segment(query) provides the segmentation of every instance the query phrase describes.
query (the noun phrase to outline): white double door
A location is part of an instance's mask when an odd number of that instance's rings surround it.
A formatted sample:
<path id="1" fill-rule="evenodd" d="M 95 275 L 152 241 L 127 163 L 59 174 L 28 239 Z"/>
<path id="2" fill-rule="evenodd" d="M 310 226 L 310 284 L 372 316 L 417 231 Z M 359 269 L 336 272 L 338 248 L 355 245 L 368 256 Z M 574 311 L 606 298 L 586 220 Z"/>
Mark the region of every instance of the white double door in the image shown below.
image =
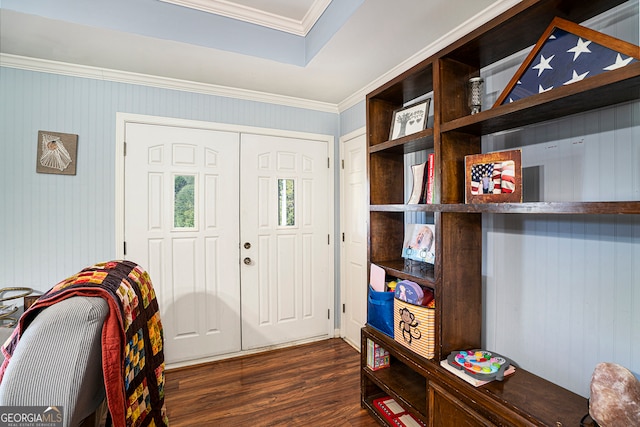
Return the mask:
<path id="1" fill-rule="evenodd" d="M 329 231 L 327 141 L 136 123 L 126 123 L 126 143 L 124 197 L 124 232 L 127 258 L 141 264 L 149 272 L 158 298 L 165 337 L 165 357 L 168 364 L 193 360 L 324 336 L 332 330 L 327 310 L 333 305 L 331 292 Z"/>

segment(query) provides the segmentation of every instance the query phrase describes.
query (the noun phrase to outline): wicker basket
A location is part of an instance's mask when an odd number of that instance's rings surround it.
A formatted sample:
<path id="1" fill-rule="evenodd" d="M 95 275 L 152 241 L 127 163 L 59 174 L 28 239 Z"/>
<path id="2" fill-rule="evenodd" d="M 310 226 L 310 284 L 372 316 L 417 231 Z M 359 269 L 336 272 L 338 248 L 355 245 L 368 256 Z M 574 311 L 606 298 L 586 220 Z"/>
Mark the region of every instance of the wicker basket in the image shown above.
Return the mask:
<path id="1" fill-rule="evenodd" d="M 434 357 L 435 353 L 435 309 L 410 304 L 395 298 L 394 301 L 394 338 L 397 342 L 421 356 L 430 359 Z"/>

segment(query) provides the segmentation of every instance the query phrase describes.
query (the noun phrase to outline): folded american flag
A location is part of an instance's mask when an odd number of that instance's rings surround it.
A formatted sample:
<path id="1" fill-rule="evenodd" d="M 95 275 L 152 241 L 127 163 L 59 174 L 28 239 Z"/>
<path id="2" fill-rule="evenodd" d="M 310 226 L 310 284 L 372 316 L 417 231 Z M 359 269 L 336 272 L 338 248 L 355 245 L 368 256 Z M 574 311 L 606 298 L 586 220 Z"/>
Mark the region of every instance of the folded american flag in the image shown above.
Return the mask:
<path id="1" fill-rule="evenodd" d="M 636 57 L 639 51 L 638 47 L 617 39 L 617 43 L 623 47 L 623 52 L 612 49 L 585 37 L 596 38 L 605 42 L 616 39 L 575 24 L 556 18 L 550 28 L 551 32 L 544 41 L 538 42 L 538 46 L 542 43 L 539 49 L 535 49 L 525 62 L 528 66 L 523 70 L 524 64 L 519 71 L 519 76 L 516 84 L 511 83 L 512 87 L 507 89 L 498 100 L 498 104 L 507 104 L 520 99 L 566 85 L 609 71 L 619 69 L 638 60 L 628 53 L 635 51 Z"/>

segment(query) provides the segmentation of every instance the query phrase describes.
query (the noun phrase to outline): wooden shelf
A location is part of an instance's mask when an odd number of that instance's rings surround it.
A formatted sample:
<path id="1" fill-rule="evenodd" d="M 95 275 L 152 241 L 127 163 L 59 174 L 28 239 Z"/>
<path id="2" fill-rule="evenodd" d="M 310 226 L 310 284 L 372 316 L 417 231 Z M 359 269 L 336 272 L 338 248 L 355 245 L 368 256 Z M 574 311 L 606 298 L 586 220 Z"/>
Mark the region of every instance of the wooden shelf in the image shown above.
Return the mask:
<path id="1" fill-rule="evenodd" d="M 522 50 L 534 45 L 547 27 L 556 16 L 577 23 L 581 23 L 621 4 L 627 0 L 586 1 L 580 0 L 546 1 L 528 0 L 523 0 L 512 8 L 450 45 L 434 56 L 451 58 L 457 61 L 473 65 L 479 69 Z M 518 36 L 504 37 L 506 34 Z"/>
<path id="2" fill-rule="evenodd" d="M 426 394 L 427 386 L 426 382 L 427 374 L 423 367 L 428 360 L 410 352 L 403 351 L 401 346 L 390 337 L 368 326 L 362 329 L 363 341 L 370 339 L 378 343 L 391 354 L 391 362 L 389 367 L 374 371 L 365 366 L 362 371 L 362 376 L 374 383 L 383 395 L 388 395 L 395 399 L 402 407 L 410 411 L 416 416 L 426 422 L 427 418 L 427 401 Z M 377 394 L 375 396 L 365 398 L 373 409 L 372 400 L 381 395 Z"/>
<path id="3" fill-rule="evenodd" d="M 511 417 L 515 426 L 517 420 L 525 420 L 534 424 L 553 426 L 557 425 L 570 426 L 580 426 L 580 419 L 588 412 L 588 404 L 586 399 L 576 394 L 554 384 L 521 368 L 517 368 L 515 373 L 507 377 L 502 381 L 494 381 L 479 387 L 474 387 L 438 365 L 436 374 L 440 380 L 454 390 L 465 390 L 460 395 L 462 401 L 475 402 L 488 406 L 497 405 L 503 405 L 509 410 L 504 413 L 496 412 L 503 418 Z M 484 414 L 490 418 L 492 414 Z"/>
<path id="4" fill-rule="evenodd" d="M 431 360 L 425 358 L 411 351 L 407 350 L 399 344 L 391 337 L 369 326 L 366 326 L 362 329 L 362 333 L 365 338 L 370 338 L 379 343 L 382 347 L 386 349 L 403 364 L 410 366 L 412 370 L 424 377 L 434 373 L 436 364 Z"/>
<path id="5" fill-rule="evenodd" d="M 587 215 L 628 214 L 640 214 L 640 201 L 620 201 L 618 202 L 543 202 L 509 203 L 463 204 L 454 204 L 404 205 L 400 204 L 378 205 L 370 205 L 370 212 L 446 212 L 469 213 L 491 213 L 514 214 L 583 214 Z"/>
<path id="6" fill-rule="evenodd" d="M 380 204 L 378 205 L 370 205 L 369 210 L 372 212 L 437 212 L 442 211 L 441 207 L 448 205 L 430 204 Z"/>
<path id="7" fill-rule="evenodd" d="M 371 327 L 367 326 L 362 331 L 363 338 L 375 340 L 397 360 L 392 360 L 392 367 L 374 371 L 364 367 L 363 374 L 378 386 L 380 393 L 366 399 L 371 408 L 373 399 L 389 394 L 404 407 L 422 418 L 429 410 L 424 406 L 428 399 L 424 391 L 428 388 L 418 389 L 415 384 L 423 385 L 430 377 L 455 394 L 464 404 L 477 410 L 483 416 L 497 424 L 507 422 L 511 425 L 555 425 L 559 422 L 567 426 L 579 425 L 581 417 L 587 413 L 588 407 L 586 399 L 552 383 L 521 368 L 517 368 L 516 372 L 502 381 L 495 381 L 476 388 L 439 366 L 439 361 L 427 360 L 397 344 L 393 339 Z M 484 412 L 480 407 L 489 408 Z"/>
<path id="8" fill-rule="evenodd" d="M 393 363 L 393 360 L 390 367 L 375 371 L 365 368 L 364 374 L 371 378 L 376 385 L 388 395 L 395 399 L 400 405 L 424 419 L 426 416 L 426 380 L 411 370 L 405 365 L 401 363 Z"/>
<path id="9" fill-rule="evenodd" d="M 373 98 L 391 103 L 400 106 L 432 91 L 433 91 L 433 65 L 431 61 L 427 60 L 417 65 L 398 76 L 367 95 L 367 102 Z"/>
<path id="10" fill-rule="evenodd" d="M 443 123 L 441 128 L 442 132 L 458 131 L 478 135 L 486 135 L 527 125 L 534 124 L 623 102 L 640 99 L 640 61 L 614 71 L 603 73 L 566 86 L 559 87 L 547 92 L 522 99 L 512 103 L 499 106 L 471 115 Z"/>
<path id="11" fill-rule="evenodd" d="M 386 141 L 369 147 L 369 154 L 381 152 L 395 154 L 405 154 L 424 150 L 433 149 L 434 145 L 432 128 L 429 128 L 417 133 L 390 141 Z"/>
<path id="12" fill-rule="evenodd" d="M 412 280 L 422 285 L 432 288 L 436 287 L 434 266 L 426 263 L 421 263 L 425 268 L 414 267 L 412 268 L 406 267 L 404 259 L 398 257 L 398 259 L 378 261 L 373 259 L 372 262 L 385 269 L 387 275 L 402 279 Z"/>

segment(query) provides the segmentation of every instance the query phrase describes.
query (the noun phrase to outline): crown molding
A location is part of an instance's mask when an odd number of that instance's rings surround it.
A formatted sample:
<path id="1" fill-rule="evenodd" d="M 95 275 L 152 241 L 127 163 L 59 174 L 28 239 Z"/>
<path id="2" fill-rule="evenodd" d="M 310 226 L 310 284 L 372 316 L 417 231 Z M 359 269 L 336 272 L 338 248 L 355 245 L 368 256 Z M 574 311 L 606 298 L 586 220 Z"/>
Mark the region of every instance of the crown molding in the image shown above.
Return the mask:
<path id="1" fill-rule="evenodd" d="M 132 84 L 218 96 L 306 109 L 337 114 L 338 110 L 336 104 L 316 101 L 243 89 L 156 76 L 88 66 L 34 58 L 0 53 L 0 66 L 26 70 L 101 80 Z"/>
<path id="2" fill-rule="evenodd" d="M 503 0 L 493 4 L 461 24 L 398 65 L 368 84 L 360 90 L 338 103 L 338 111 L 342 112 L 355 105 L 365 100 L 367 94 L 399 75 L 467 35 L 472 31 L 511 8 L 518 4 L 522 0 Z"/>
<path id="3" fill-rule="evenodd" d="M 332 0 L 316 0 L 312 5 L 303 18 L 301 22 L 304 33 L 305 37 L 320 18 L 330 4 Z"/>
<path id="4" fill-rule="evenodd" d="M 190 8 L 231 18 L 285 32 L 299 36 L 305 37 L 316 22 L 324 12 L 331 2 L 331 0 L 315 0 L 312 6 L 301 20 L 297 20 L 283 16 L 263 11 L 229 1 L 223 0 L 160 0 L 160 1 Z"/>

